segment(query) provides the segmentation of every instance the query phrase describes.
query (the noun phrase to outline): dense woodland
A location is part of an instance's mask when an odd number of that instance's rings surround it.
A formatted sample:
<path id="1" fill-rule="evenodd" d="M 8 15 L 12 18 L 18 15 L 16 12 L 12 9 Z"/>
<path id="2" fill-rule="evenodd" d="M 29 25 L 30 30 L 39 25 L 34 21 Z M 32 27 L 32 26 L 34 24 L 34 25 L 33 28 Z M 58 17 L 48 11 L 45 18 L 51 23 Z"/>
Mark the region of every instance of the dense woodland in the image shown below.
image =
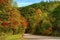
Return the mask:
<path id="1" fill-rule="evenodd" d="M 13 34 L 23 33 L 28 33 L 38 35 L 42 35 L 55 36 L 60 36 L 60 1 L 51 1 L 47 2 L 49 1 L 43 2 L 43 1 L 39 3 L 37 3 L 24 7 L 17 7 L 16 5 L 16 1 L 14 5 L 14 2 L 12 0 L 8 1 L 10 0 L 0 0 L 0 35 L 3 34 L 8 34 L 6 33 L 11 34 L 15 35 Z"/>
<path id="2" fill-rule="evenodd" d="M 60 36 L 60 1 L 53 1 L 45 2 L 41 1 L 43 2 L 33 4 L 25 7 L 21 7 L 17 9 L 21 12 L 21 16 L 22 14 L 24 18 L 25 17 L 28 22 L 28 26 L 26 30 L 26 34 L 27 33 L 39 35 L 46 35 L 50 36 L 48 35 L 53 36 Z"/>

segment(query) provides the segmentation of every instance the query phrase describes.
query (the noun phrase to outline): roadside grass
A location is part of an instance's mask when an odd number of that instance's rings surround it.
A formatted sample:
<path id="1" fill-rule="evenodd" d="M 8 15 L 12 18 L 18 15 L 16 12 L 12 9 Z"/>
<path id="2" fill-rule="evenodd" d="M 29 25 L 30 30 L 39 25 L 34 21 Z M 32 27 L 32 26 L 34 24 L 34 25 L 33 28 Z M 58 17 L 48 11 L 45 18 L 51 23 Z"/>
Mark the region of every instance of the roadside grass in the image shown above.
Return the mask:
<path id="1" fill-rule="evenodd" d="M 0 36 L 0 40 L 24 40 L 22 36 L 22 34 L 10 35 L 12 34 L 7 34 Z"/>

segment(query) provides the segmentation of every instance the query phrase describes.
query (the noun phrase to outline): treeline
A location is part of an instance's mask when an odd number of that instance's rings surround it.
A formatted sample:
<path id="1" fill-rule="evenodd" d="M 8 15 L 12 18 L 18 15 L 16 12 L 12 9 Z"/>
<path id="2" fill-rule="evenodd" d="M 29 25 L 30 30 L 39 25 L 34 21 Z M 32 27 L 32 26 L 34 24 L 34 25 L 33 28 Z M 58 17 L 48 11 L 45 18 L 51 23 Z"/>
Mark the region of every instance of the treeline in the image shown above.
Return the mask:
<path id="1" fill-rule="evenodd" d="M 60 36 L 60 1 L 52 1 L 48 2 L 42 2 L 34 4 L 24 7 L 21 7 L 17 9 L 21 12 L 21 16 L 22 14 L 26 19 L 28 22 L 28 26 L 26 30 L 26 33 L 28 33 L 40 35 L 47 35 L 56 36 Z"/>

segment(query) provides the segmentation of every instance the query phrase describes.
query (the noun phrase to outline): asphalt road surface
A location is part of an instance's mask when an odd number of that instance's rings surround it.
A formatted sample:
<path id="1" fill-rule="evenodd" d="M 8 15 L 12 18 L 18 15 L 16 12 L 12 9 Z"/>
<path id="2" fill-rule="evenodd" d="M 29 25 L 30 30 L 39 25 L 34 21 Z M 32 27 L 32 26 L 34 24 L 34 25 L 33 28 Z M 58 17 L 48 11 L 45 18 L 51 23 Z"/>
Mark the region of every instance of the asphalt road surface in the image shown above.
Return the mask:
<path id="1" fill-rule="evenodd" d="M 24 34 L 23 37 L 27 40 L 60 40 L 60 37 L 56 37 L 44 36 L 40 36 L 28 34 Z"/>

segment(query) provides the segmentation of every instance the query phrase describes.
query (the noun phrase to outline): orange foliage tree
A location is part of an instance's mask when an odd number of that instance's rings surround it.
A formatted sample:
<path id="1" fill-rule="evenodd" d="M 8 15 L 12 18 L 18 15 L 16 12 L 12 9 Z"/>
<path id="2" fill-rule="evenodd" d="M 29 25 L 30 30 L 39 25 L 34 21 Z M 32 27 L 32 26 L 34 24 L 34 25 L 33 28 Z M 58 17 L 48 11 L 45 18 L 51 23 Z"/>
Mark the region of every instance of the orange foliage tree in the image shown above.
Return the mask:
<path id="1" fill-rule="evenodd" d="M 3 29 L 3 30 L 5 30 L 6 33 L 8 30 L 12 30 L 14 35 L 14 34 L 19 31 L 20 32 L 19 30 L 20 30 L 20 29 L 23 26 L 24 27 L 24 26 L 27 26 L 28 23 L 27 22 L 27 21 L 20 13 L 17 9 L 11 7 L 10 3 L 8 2 L 8 0 L 0 0 L 0 28 L 2 29 L 0 31 Z M 23 29 L 23 28 L 22 29 Z M 16 31 L 17 30 L 17 31 Z"/>

